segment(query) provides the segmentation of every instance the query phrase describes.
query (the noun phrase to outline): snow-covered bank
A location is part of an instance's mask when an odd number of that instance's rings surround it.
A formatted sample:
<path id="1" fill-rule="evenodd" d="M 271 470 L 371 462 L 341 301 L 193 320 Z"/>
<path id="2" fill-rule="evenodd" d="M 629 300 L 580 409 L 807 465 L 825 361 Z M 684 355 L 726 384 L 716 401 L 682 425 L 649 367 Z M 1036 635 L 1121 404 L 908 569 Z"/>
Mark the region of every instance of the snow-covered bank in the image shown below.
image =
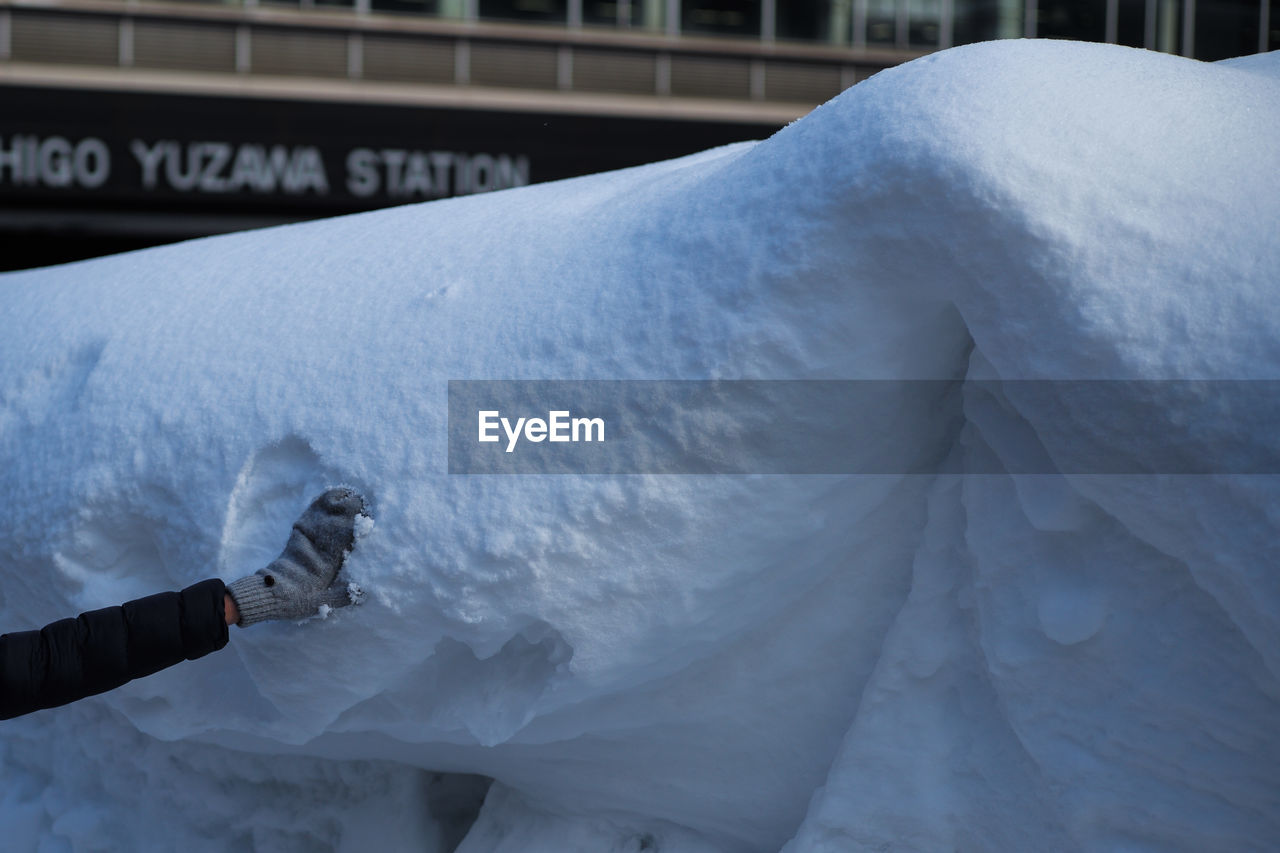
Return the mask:
<path id="1" fill-rule="evenodd" d="M 461 851 L 775 851 L 870 849 L 1261 849 L 1280 834 L 1280 575 L 1274 568 L 1278 485 L 1269 477 L 448 476 L 446 380 L 464 378 L 1280 378 L 1275 269 L 1280 269 L 1280 97 L 1275 56 L 1219 66 L 1123 48 L 1055 42 L 998 42 L 945 51 L 877 75 L 769 139 L 623 172 L 243 234 L 0 278 L 7 333 L 0 342 L 0 493 L 5 500 L 0 620 L 8 631 L 217 574 L 231 579 L 275 556 L 296 512 L 328 483 L 351 482 L 373 499 L 377 525 L 349 561 L 371 601 L 317 622 L 236 631 L 229 649 L 78 706 L 4 724 L 0 823 L 55 849 L 221 846 L 259 830 L 258 848 L 436 844 L 424 770 L 486 774 L 498 780 Z M 1090 414 L 1041 409 L 1015 397 L 965 399 L 963 412 L 909 411 L 913 439 L 958 461 L 1044 452 L 1071 468 Z M 1280 441 L 1244 414 L 1196 427 L 1198 441 L 1250 445 Z M 1106 447 L 1142 446 L 1142 432 L 1093 436 Z M 1156 432 L 1173 426 L 1151 409 L 1134 426 Z"/>

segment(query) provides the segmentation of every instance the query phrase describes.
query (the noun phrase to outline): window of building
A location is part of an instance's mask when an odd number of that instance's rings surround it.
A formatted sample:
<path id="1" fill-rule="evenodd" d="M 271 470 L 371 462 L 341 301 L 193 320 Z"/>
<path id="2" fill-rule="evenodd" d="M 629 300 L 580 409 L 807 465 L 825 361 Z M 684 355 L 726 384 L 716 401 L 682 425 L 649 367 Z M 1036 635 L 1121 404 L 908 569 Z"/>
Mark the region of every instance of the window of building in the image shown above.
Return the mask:
<path id="1" fill-rule="evenodd" d="M 893 0 L 867 0 L 866 27 L 866 41 L 867 45 L 884 46 L 893 46 L 897 41 L 897 3 Z"/>
<path id="2" fill-rule="evenodd" d="M 778 39 L 789 40 L 816 41 L 839 44 L 848 43 L 851 26 L 852 0 L 786 0 L 776 3 L 775 22 L 775 32 Z"/>
<path id="3" fill-rule="evenodd" d="M 263 5 L 274 6 L 290 6 L 294 9 L 316 9 L 326 5 L 326 8 L 355 9 L 356 0 L 256 0 Z"/>
<path id="4" fill-rule="evenodd" d="M 941 0 L 907 0 L 908 10 L 908 27 L 907 40 L 910 47 L 921 48 L 935 48 L 940 44 L 941 28 Z"/>
<path id="5" fill-rule="evenodd" d="M 528 22 L 567 23 L 567 0 L 479 0 L 479 14 L 481 18 L 494 19 L 516 20 Z"/>
<path id="6" fill-rule="evenodd" d="M 1193 49 L 1195 58 L 1206 61 L 1212 61 L 1255 53 L 1259 47 L 1260 3 L 1255 0 L 1215 0 L 1211 3 L 1202 1 L 1196 7 Z"/>
<path id="7" fill-rule="evenodd" d="M 681 7 L 681 28 L 684 33 L 747 36 L 759 36 L 761 31 L 761 0 L 684 0 Z"/>
<path id="8" fill-rule="evenodd" d="M 287 6 L 295 8 L 343 8 L 350 9 L 354 8 L 354 0 L 259 0 L 261 4 L 268 5 Z"/>
<path id="9" fill-rule="evenodd" d="M 1039 0 L 1036 35 L 1040 38 L 1052 38 L 1099 42 L 1105 42 L 1106 0 Z"/>
<path id="10" fill-rule="evenodd" d="M 1024 32 L 1023 3 L 1019 0 L 957 0 L 953 5 L 953 25 L 954 29 L 952 43 L 957 45 L 1002 38 L 1020 38 Z"/>
<path id="11" fill-rule="evenodd" d="M 660 30 L 664 25 L 665 0 L 583 0 L 582 12 L 584 24 L 650 30 Z"/>
<path id="12" fill-rule="evenodd" d="M 434 15 L 440 14 L 440 0 L 370 0 L 370 8 L 376 12 L 387 12 L 417 14 Z"/>
<path id="13" fill-rule="evenodd" d="M 1146 47 L 1146 21 L 1148 0 L 1118 0 L 1117 11 L 1117 19 L 1116 40 L 1118 44 L 1133 47 Z"/>

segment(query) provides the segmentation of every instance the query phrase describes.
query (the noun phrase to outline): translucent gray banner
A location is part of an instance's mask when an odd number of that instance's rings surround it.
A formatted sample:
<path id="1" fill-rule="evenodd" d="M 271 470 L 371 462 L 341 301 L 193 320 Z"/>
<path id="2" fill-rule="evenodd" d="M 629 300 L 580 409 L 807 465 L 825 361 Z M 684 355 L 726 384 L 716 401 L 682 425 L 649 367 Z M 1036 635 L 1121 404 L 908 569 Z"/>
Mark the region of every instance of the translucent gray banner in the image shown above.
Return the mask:
<path id="1" fill-rule="evenodd" d="M 979 474 L 1280 474 L 1280 380 L 1230 380 L 451 380 L 448 385 L 450 474 L 920 474 L 948 472 Z"/>

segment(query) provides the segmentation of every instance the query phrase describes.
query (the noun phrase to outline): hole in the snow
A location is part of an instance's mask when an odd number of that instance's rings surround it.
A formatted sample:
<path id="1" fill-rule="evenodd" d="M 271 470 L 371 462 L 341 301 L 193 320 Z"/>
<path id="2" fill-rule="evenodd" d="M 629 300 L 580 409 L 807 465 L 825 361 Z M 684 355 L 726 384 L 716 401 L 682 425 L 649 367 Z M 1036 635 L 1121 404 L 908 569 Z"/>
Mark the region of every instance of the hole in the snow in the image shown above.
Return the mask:
<path id="1" fill-rule="evenodd" d="M 431 776 L 426 792 L 428 812 L 440 827 L 441 849 L 445 853 L 453 853 L 461 843 L 475 822 L 493 780 L 485 776 L 469 774 L 436 773 Z"/>

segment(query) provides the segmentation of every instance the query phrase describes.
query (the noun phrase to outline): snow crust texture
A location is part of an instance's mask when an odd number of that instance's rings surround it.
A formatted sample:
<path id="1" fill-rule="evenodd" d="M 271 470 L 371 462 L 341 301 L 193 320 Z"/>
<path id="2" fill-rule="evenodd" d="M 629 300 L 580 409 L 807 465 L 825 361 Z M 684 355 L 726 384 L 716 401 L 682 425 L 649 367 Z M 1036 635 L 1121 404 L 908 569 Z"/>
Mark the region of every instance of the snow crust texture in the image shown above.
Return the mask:
<path id="1" fill-rule="evenodd" d="M 78 705 L 9 722 L 0 731 L 0 824 L 17 849 L 453 849 L 468 796 L 465 773 L 496 779 L 460 853 L 639 851 L 746 853 L 878 850 L 1268 850 L 1280 835 L 1280 572 L 1276 572 L 1280 485 L 1274 476 L 451 476 L 446 473 L 447 379 L 952 379 L 1280 379 L 1280 63 L 1274 55 L 1215 65 L 1113 46 L 1008 40 L 943 51 L 876 75 L 768 139 L 622 172 L 219 238 L 0 277 L 6 334 L 0 337 L 1 620 L 12 631 L 215 575 L 231 581 L 271 560 L 306 501 L 336 481 L 370 497 L 376 526 L 366 528 L 346 567 L 366 602 L 301 625 L 271 623 L 235 633 L 228 649 Z M 954 411 L 911 412 L 912 438 L 964 470 L 1045 453 L 1071 471 L 1089 445 L 1140 449 L 1141 430 L 1162 430 L 1169 413 L 1142 409 L 1132 431 L 1097 432 L 1089 413 L 1041 404 L 972 394 Z M 1196 427 L 1207 443 L 1270 448 L 1280 433 L 1245 412 Z"/>

